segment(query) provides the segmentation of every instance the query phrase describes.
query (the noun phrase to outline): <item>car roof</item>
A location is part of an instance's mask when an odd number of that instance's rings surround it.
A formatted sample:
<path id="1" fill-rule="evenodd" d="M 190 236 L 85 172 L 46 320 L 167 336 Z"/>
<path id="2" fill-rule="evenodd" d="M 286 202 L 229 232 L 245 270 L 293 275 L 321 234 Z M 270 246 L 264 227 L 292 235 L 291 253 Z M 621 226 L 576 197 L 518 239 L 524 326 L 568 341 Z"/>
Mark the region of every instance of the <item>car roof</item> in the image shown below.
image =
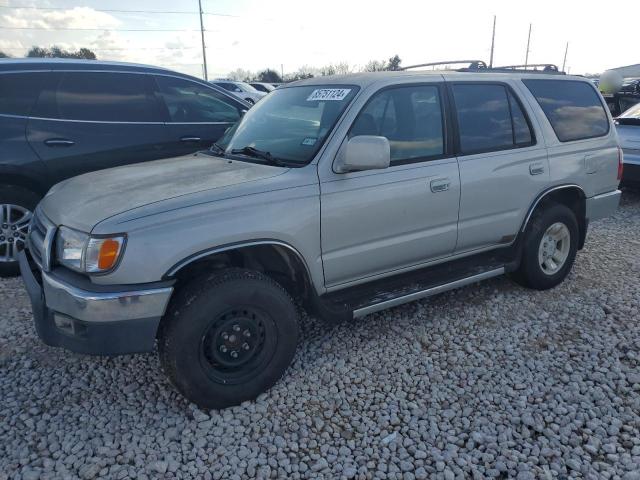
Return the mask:
<path id="1" fill-rule="evenodd" d="M 352 85 L 364 88 L 376 83 L 396 79 L 400 80 L 408 78 L 429 80 L 436 78 L 448 80 L 502 81 L 515 78 L 523 79 L 527 78 L 536 79 L 571 80 L 578 80 L 589 82 L 585 77 L 526 71 L 509 72 L 488 70 L 482 71 L 429 70 L 409 70 L 407 71 L 393 71 L 365 72 L 342 75 L 335 75 L 316 77 L 300 80 L 283 85 L 283 87 L 298 86 L 313 86 L 337 84 Z"/>

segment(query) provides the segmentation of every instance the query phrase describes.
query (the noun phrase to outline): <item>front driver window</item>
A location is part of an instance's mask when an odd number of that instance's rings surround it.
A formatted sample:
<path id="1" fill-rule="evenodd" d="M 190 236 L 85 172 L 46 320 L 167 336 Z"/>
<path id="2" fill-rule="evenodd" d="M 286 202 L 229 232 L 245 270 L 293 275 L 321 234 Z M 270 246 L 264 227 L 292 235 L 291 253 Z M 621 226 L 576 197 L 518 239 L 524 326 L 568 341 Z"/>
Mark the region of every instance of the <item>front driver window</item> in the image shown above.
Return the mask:
<path id="1" fill-rule="evenodd" d="M 240 119 L 241 115 L 239 108 L 232 104 L 230 99 L 211 88 L 187 80 L 165 76 L 155 76 L 162 97 L 167 107 L 172 122 L 213 122 L 234 123 Z"/>
<path id="2" fill-rule="evenodd" d="M 391 151 L 391 161 L 396 164 L 433 158 L 444 154 L 444 139 L 443 120 L 439 88 L 435 86 L 423 86 L 405 86 L 386 89 L 381 91 L 373 96 L 358 116 L 351 129 L 349 136 L 367 135 L 384 136 L 389 140 Z"/>

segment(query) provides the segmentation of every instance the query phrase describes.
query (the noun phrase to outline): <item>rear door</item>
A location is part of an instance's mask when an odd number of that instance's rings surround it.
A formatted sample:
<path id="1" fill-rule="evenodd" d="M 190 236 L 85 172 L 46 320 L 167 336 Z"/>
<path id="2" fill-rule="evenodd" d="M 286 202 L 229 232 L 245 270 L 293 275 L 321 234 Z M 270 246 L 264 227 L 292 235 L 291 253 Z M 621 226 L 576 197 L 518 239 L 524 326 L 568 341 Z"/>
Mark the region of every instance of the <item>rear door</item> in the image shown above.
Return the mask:
<path id="1" fill-rule="evenodd" d="M 456 243 L 460 187 L 457 162 L 446 139 L 444 89 L 441 83 L 427 83 L 396 86 L 380 90 L 372 96 L 359 113 L 349 131 L 348 138 L 360 135 L 384 136 L 389 140 L 391 151 L 391 165 L 388 169 L 346 173 L 322 172 L 321 179 L 322 254 L 326 285 L 332 287 L 361 280 L 368 277 L 391 274 L 395 270 L 413 267 L 429 261 L 451 255 Z"/>
<path id="2" fill-rule="evenodd" d="M 224 134 L 224 132 L 239 120 L 248 107 L 229 96 L 224 94 L 209 86 L 189 80 L 171 76 L 155 75 L 159 98 L 166 108 L 168 120 L 167 127 L 167 146 L 172 156 L 186 154 L 203 149 L 207 149 Z"/>
<path id="3" fill-rule="evenodd" d="M 532 122 L 515 90 L 509 84 L 497 82 L 461 82 L 449 84 L 458 132 L 458 146 L 461 189 L 459 229 L 456 252 L 464 252 L 509 243 L 513 241 L 530 206 L 541 191 L 549 184 L 549 172 L 546 148 L 542 142 L 538 142 Z"/>
<path id="4" fill-rule="evenodd" d="M 89 72 L 75 71 L 52 73 L 52 82 L 42 91 L 27 127 L 27 138 L 31 146 L 45 163 L 54 182 L 86 172 L 165 157 L 167 152 L 164 145 L 166 134 L 163 114 L 158 100 L 153 93 L 151 77 L 143 73 Z"/>

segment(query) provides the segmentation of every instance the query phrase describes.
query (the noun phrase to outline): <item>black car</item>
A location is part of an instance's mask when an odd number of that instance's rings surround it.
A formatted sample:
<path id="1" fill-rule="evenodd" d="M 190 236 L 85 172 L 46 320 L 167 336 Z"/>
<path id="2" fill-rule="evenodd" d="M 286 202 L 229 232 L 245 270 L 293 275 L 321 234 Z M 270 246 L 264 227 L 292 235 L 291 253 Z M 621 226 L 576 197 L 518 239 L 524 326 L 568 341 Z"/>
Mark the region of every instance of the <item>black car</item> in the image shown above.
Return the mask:
<path id="1" fill-rule="evenodd" d="M 23 247 L 32 210 L 52 185 L 67 178 L 91 171 L 133 163 L 186 154 L 210 147 L 250 106 L 216 86 L 193 77 L 160 68 L 122 63 L 75 60 L 28 59 L 2 59 L 0 63 L 0 277 L 17 273 L 17 251 Z"/>

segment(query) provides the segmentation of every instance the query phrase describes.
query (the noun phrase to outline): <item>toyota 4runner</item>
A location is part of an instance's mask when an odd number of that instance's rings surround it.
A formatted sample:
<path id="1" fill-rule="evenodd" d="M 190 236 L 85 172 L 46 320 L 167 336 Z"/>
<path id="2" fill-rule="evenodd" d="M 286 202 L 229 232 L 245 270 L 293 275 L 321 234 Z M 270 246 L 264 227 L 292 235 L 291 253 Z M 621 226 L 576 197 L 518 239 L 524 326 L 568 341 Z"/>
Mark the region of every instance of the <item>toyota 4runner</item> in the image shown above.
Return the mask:
<path id="1" fill-rule="evenodd" d="M 556 73 L 470 69 L 466 71 L 368 73 L 309 79 L 282 86 L 256 105 L 209 150 L 187 156 L 125 166 L 79 176 L 56 184 L 38 205 L 28 234 L 28 249 L 20 255 L 20 268 L 32 302 L 37 332 L 46 344 L 89 354 L 122 354 L 151 351 L 157 341 L 161 364 L 172 383 L 186 397 L 203 407 L 220 408 L 254 398 L 274 384 L 292 362 L 298 338 L 296 299 L 319 317 L 333 321 L 356 317 L 506 273 L 523 286 L 544 291 L 564 281 L 584 243 L 589 223 L 612 213 L 619 203 L 622 156 L 611 118 L 599 93 L 588 80 Z"/>

